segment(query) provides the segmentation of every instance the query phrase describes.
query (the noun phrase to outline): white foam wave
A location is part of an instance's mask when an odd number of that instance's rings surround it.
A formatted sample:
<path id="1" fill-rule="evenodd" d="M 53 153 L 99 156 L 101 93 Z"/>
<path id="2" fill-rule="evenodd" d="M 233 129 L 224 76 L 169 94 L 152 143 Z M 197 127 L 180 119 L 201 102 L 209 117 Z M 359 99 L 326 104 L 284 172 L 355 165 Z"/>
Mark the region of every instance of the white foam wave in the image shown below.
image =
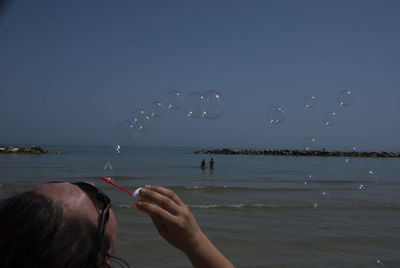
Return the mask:
<path id="1" fill-rule="evenodd" d="M 268 204 L 254 203 L 240 203 L 238 204 L 219 204 L 199 205 L 191 205 L 187 206 L 190 208 L 197 209 L 203 209 L 222 208 L 233 208 L 237 209 L 244 208 L 275 208 L 280 206 Z"/>

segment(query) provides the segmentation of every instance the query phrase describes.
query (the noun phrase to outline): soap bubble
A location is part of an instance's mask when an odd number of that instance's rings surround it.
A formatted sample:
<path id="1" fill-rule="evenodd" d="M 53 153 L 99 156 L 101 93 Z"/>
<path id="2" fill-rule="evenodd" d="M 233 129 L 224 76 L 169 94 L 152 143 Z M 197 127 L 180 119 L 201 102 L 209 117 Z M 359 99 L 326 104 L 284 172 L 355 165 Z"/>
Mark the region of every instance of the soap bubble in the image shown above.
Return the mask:
<path id="1" fill-rule="evenodd" d="M 269 123 L 274 124 L 279 124 L 285 122 L 286 118 L 285 112 L 281 107 L 277 106 L 273 106 L 268 110 L 267 111 L 267 118 Z"/>
<path id="2" fill-rule="evenodd" d="M 354 100 L 352 94 L 353 93 L 349 90 L 343 90 L 339 92 L 337 96 L 337 101 L 339 105 L 340 106 L 342 107 L 351 105 L 352 104 Z"/>
<path id="3" fill-rule="evenodd" d="M 322 190 L 320 194 L 322 198 L 329 198 L 330 196 L 328 192 L 324 190 L 323 191 Z"/>
<path id="4" fill-rule="evenodd" d="M 316 202 L 318 205 L 319 206 L 327 206 L 329 205 L 331 201 L 331 197 L 328 191 L 324 189 L 320 189 L 319 192 L 319 197 L 318 197 Z"/>
<path id="5" fill-rule="evenodd" d="M 210 119 L 215 119 L 223 115 L 224 111 L 223 100 L 221 94 L 213 90 L 211 90 L 203 93 L 203 95 L 205 99 L 205 118 Z"/>
<path id="6" fill-rule="evenodd" d="M 206 103 L 206 99 L 202 93 L 198 92 L 195 92 L 186 97 L 185 102 L 185 111 L 187 116 L 191 118 L 202 118 L 206 116 L 206 107 L 207 107 Z"/>
<path id="7" fill-rule="evenodd" d="M 368 169 L 367 171 L 367 175 L 368 179 L 372 181 L 377 182 L 378 178 L 378 176 L 377 172 L 373 169 Z"/>
<path id="8" fill-rule="evenodd" d="M 104 165 L 104 169 L 103 176 L 104 177 L 108 180 L 113 181 L 114 177 L 113 169 L 111 161 L 106 161 Z"/>
<path id="9" fill-rule="evenodd" d="M 343 148 L 342 152 L 343 151 L 344 162 L 350 164 L 350 163 L 354 163 L 356 158 L 353 156 L 351 155 L 358 153 L 359 151 L 357 147 L 353 145 L 347 145 Z"/>
<path id="10" fill-rule="evenodd" d="M 365 190 L 365 184 L 359 184 L 357 188 L 359 189 L 357 190 Z"/>
<path id="11" fill-rule="evenodd" d="M 165 106 L 162 102 L 158 101 L 151 102 L 149 112 L 152 117 L 159 117 L 164 114 L 165 110 Z"/>
<path id="12" fill-rule="evenodd" d="M 145 113 L 145 114 L 142 121 L 138 122 L 137 121 L 134 125 L 138 131 L 148 131 L 152 129 L 153 127 L 154 117 L 149 113 Z"/>
<path id="13" fill-rule="evenodd" d="M 121 147 L 119 144 L 114 144 L 116 145 L 113 145 L 114 150 L 116 153 L 120 153 Z"/>
<path id="14" fill-rule="evenodd" d="M 132 121 L 134 124 L 142 122 L 146 120 L 146 118 L 147 114 L 145 110 L 140 108 L 137 108 L 133 110 L 131 114 L 132 120 Z"/>
<path id="15" fill-rule="evenodd" d="M 330 195 L 326 190 L 322 189 L 315 189 L 318 190 L 314 193 L 317 194 L 314 198 L 315 198 L 313 202 L 313 207 L 316 208 L 323 206 L 329 205 L 329 202 L 331 202 L 330 197 Z"/>
<path id="16" fill-rule="evenodd" d="M 313 179 L 312 175 L 310 174 L 308 174 L 305 181 L 304 182 L 305 185 L 307 185 L 311 183 Z"/>
<path id="17" fill-rule="evenodd" d="M 304 141 L 304 146 L 305 150 L 309 151 L 313 151 L 317 150 L 319 146 L 318 147 L 317 139 L 313 137 L 307 137 Z"/>
<path id="18" fill-rule="evenodd" d="M 310 109 L 316 106 L 317 104 L 317 100 L 315 96 L 313 95 L 308 95 L 304 98 L 304 102 L 305 108 L 306 108 Z"/>
<path id="19" fill-rule="evenodd" d="M 352 145 L 347 145 L 343 148 L 343 152 L 357 153 L 358 152 L 358 148 L 356 146 Z"/>
<path id="20" fill-rule="evenodd" d="M 166 94 L 166 105 L 168 109 L 175 110 L 181 108 L 183 104 L 183 97 L 181 93 L 178 91 L 174 90 L 169 92 Z"/>
<path id="21" fill-rule="evenodd" d="M 328 126 L 332 126 L 336 124 L 337 122 L 337 113 L 334 111 L 329 111 L 326 113 L 325 114 L 323 118 L 324 125 Z"/>
<path id="22" fill-rule="evenodd" d="M 131 121 L 127 120 L 125 120 L 120 123 L 114 127 L 113 132 L 113 142 L 114 150 L 118 153 L 120 152 L 122 144 L 123 145 L 133 145 L 134 142 L 137 137 L 137 130 L 135 126 Z"/>

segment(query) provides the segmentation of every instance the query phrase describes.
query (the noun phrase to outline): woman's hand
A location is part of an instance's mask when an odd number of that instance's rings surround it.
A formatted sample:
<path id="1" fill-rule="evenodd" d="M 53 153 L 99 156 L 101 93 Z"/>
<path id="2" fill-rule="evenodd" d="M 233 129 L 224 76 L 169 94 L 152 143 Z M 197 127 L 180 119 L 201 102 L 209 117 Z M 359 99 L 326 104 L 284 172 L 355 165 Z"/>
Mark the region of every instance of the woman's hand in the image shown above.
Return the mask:
<path id="1" fill-rule="evenodd" d="M 147 186 L 139 191 L 142 198 L 150 200 L 153 204 L 146 202 L 137 202 L 136 205 L 138 209 L 147 213 L 152 219 L 159 233 L 171 244 L 185 253 L 192 263 L 194 267 L 199 268 L 207 267 L 208 268 L 230 268 L 234 267 L 210 241 L 200 229 L 194 217 L 191 213 L 189 209 L 179 198 L 173 191 L 159 186 Z"/>
<path id="2" fill-rule="evenodd" d="M 204 235 L 201 231 L 194 217 L 191 213 L 189 209 L 179 198 L 173 191 L 159 186 L 147 186 L 139 191 L 142 198 L 148 199 L 152 202 L 158 205 L 158 206 L 145 202 L 137 202 L 137 208 L 147 213 L 152 219 L 161 236 L 174 246 L 184 252 L 190 248 L 196 247 L 196 246 L 201 240 Z"/>

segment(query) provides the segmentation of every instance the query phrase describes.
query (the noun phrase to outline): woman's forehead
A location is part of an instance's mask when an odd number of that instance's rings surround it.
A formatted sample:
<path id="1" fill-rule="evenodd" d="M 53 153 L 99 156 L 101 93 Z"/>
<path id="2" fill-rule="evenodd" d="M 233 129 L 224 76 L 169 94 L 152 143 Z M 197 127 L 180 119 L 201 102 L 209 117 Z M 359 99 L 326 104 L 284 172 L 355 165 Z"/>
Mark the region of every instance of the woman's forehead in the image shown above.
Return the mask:
<path id="1" fill-rule="evenodd" d="M 64 183 L 60 182 L 62 183 L 48 183 L 39 185 L 32 189 L 32 191 L 45 195 L 55 200 L 60 201 L 65 201 L 72 200 L 79 201 L 84 197 L 84 193 L 77 187 L 76 186 L 69 183 Z M 70 202 L 65 202 L 68 203 Z"/>
<path id="2" fill-rule="evenodd" d="M 42 184 L 32 189 L 32 191 L 45 195 L 53 200 L 62 206 L 66 212 L 79 213 L 79 212 L 83 214 L 88 215 L 90 219 L 97 220 L 97 211 L 88 196 L 78 187 L 70 183 L 49 183 L 45 184 Z"/>

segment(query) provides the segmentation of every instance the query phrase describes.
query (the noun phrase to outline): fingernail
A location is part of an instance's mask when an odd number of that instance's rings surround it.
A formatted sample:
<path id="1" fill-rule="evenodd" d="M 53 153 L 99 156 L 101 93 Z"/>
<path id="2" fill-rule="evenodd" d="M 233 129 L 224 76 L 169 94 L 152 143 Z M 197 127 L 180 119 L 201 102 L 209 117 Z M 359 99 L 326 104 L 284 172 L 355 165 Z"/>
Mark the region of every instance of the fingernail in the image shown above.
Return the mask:
<path id="1" fill-rule="evenodd" d="M 136 206 L 137 208 L 141 208 L 143 205 L 143 203 L 139 201 L 137 203 L 136 201 Z"/>
<path id="2" fill-rule="evenodd" d="M 139 193 L 142 194 L 146 193 L 146 189 L 142 188 L 143 189 L 140 189 Z"/>
<path id="3" fill-rule="evenodd" d="M 149 188 L 148 189 L 152 187 L 149 185 L 145 185 L 145 188 Z"/>

